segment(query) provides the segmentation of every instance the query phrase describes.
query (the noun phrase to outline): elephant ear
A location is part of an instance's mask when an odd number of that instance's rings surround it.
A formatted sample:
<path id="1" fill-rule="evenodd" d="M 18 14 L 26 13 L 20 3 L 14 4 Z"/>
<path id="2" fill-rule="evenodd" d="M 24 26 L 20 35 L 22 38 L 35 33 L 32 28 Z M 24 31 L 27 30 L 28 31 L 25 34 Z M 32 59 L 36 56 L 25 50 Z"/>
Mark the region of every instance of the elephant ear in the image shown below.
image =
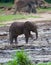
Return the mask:
<path id="1" fill-rule="evenodd" d="M 27 21 L 24 23 L 24 29 L 25 27 L 27 31 L 28 30 L 30 29 L 32 25 L 31 22 Z"/>

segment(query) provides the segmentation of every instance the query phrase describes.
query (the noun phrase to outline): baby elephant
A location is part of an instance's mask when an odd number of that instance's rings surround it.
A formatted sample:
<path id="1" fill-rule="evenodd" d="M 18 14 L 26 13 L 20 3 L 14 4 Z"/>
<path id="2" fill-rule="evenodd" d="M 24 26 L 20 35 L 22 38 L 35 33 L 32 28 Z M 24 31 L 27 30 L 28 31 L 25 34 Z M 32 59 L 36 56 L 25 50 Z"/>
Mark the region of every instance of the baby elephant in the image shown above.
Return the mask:
<path id="1" fill-rule="evenodd" d="M 36 33 L 36 40 L 38 37 L 37 26 L 31 22 L 27 21 L 25 22 L 16 22 L 12 23 L 9 29 L 9 34 L 10 40 L 10 44 L 14 42 L 13 41 L 14 39 L 16 44 L 17 43 L 17 39 L 18 35 L 23 34 L 25 35 L 25 40 L 27 44 L 28 42 L 29 37 L 33 38 L 32 37 L 32 36 L 30 32 L 31 32 L 31 31 Z"/>

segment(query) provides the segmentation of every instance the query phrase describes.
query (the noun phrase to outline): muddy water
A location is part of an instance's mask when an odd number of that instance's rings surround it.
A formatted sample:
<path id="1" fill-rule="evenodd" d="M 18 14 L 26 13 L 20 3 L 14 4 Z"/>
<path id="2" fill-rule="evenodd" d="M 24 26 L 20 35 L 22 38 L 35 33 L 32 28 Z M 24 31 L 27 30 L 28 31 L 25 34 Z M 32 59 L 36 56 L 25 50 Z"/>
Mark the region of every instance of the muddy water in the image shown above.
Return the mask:
<path id="1" fill-rule="evenodd" d="M 24 51 L 26 51 L 28 55 L 34 63 L 34 60 L 36 62 L 40 62 L 45 61 L 43 62 L 47 61 L 51 61 L 51 22 L 42 22 L 40 23 L 36 23 L 38 27 L 38 39 L 37 40 L 33 40 L 37 37 L 35 37 L 35 33 L 31 32 L 34 37 L 34 39 L 29 38 L 28 44 L 25 43 L 25 36 L 24 35 L 20 35 L 18 38 L 18 43 L 19 44 L 10 46 L 9 41 L 9 37 L 8 32 L 9 34 L 8 29 L 10 29 L 6 27 L 4 31 L 4 28 L 1 29 L 0 27 L 1 32 L 0 33 L 0 63 L 2 63 L 6 62 L 10 60 L 12 60 L 12 54 L 14 54 L 14 53 L 22 48 L 24 48 Z M 13 49 L 18 49 L 16 50 Z"/>

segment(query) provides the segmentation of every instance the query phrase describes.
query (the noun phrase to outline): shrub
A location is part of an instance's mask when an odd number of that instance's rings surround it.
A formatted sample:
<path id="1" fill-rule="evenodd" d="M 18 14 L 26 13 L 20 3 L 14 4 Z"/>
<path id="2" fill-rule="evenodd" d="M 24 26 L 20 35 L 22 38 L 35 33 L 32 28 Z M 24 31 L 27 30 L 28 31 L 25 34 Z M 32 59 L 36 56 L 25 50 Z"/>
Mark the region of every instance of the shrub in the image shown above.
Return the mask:
<path id="1" fill-rule="evenodd" d="M 12 61 L 10 61 L 5 65 L 33 65 L 27 55 L 28 54 L 23 51 L 17 51 Z"/>

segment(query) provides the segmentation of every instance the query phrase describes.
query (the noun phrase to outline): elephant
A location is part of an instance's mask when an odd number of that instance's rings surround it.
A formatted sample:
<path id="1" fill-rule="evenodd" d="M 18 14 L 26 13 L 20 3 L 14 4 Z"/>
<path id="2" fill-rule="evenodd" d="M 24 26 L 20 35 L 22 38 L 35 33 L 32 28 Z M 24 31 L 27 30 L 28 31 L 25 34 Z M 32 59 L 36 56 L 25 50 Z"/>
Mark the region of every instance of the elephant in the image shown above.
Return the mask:
<path id="1" fill-rule="evenodd" d="M 44 7 L 47 7 L 47 3 L 44 0 L 14 0 L 15 10 L 13 14 L 16 14 L 17 11 L 19 12 L 22 10 L 23 7 L 24 12 L 26 12 L 26 9 L 28 10 L 28 13 L 37 13 L 37 10 L 36 9 L 37 7 L 40 7 L 40 8 L 43 7 L 44 8 Z M 28 6 L 28 8 L 25 8 L 26 7 Z M 25 8 L 25 9 L 24 8 Z"/>
<path id="2" fill-rule="evenodd" d="M 25 36 L 25 42 L 28 43 L 28 41 L 29 37 L 33 38 L 31 34 L 31 31 L 35 33 L 36 33 L 36 40 L 38 38 L 38 34 L 37 27 L 34 23 L 33 25 L 33 22 L 27 21 L 25 22 L 13 22 L 10 26 L 9 30 L 9 34 L 10 44 L 14 43 L 13 42 L 13 40 L 15 40 L 15 44 L 19 42 L 17 42 L 17 37 L 22 34 L 26 35 Z"/>
<path id="3" fill-rule="evenodd" d="M 13 14 L 16 14 L 17 11 L 21 12 L 20 11 L 21 9 L 28 6 L 27 11 L 28 9 L 28 13 L 32 13 L 30 12 L 35 13 L 37 13 L 35 5 L 35 2 L 30 0 L 19 0 L 15 2 L 15 10 Z M 25 8 L 25 10 L 26 10 L 26 9 Z"/>

